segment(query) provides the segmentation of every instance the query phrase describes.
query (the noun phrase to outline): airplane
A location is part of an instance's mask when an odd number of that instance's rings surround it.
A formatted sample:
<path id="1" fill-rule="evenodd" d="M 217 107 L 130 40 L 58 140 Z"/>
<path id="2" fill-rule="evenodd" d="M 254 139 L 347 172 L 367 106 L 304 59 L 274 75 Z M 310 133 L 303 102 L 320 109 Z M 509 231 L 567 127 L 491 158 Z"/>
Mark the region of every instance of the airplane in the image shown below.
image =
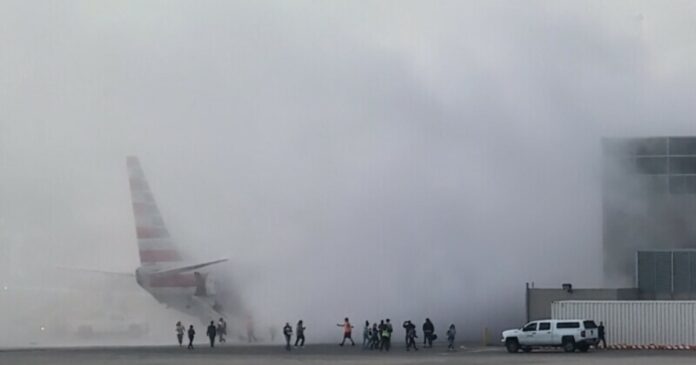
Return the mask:
<path id="1" fill-rule="evenodd" d="M 217 299 L 214 282 L 210 274 L 199 270 L 229 260 L 225 258 L 209 261 L 193 263 L 184 259 L 175 245 L 163 220 L 138 158 L 130 155 L 127 159 L 129 183 L 141 265 L 134 271 L 137 284 L 150 294 L 160 303 L 175 310 L 200 318 L 204 323 L 217 317 L 227 317 Z"/>

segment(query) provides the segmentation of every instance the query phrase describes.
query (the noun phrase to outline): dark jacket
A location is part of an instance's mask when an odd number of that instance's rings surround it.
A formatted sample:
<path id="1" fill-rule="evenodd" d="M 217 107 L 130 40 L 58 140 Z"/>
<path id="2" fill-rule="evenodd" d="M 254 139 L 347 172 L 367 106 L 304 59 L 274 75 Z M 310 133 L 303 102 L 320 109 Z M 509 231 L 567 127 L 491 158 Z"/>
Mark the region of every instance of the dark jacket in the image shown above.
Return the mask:
<path id="1" fill-rule="evenodd" d="M 416 332 L 416 327 L 414 324 L 410 322 L 407 322 L 403 324 L 403 326 L 406 332 L 406 336 L 409 338 L 413 338 L 417 337 Z"/>
<path id="2" fill-rule="evenodd" d="M 189 338 L 193 338 L 194 337 L 196 332 L 195 331 L 193 328 L 189 328 L 188 331 L 188 336 Z"/>
<path id="3" fill-rule="evenodd" d="M 210 337 L 215 337 L 217 332 L 216 333 L 216 328 L 214 324 L 212 324 L 208 326 L 207 331 L 207 335 Z"/>
<path id="4" fill-rule="evenodd" d="M 430 332 L 430 333 L 434 332 L 434 325 L 430 322 L 426 321 L 423 325 L 422 328 L 424 333 L 426 333 Z"/>

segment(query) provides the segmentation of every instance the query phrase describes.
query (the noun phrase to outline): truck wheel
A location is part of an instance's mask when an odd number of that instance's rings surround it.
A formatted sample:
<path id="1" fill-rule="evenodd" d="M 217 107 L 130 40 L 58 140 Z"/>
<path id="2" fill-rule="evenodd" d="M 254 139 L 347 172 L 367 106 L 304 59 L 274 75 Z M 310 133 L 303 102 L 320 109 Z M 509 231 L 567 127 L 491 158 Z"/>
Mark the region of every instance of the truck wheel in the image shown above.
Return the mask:
<path id="1" fill-rule="evenodd" d="M 506 340 L 506 348 L 509 353 L 517 353 L 520 348 L 520 346 L 517 339 L 510 339 Z"/>
<path id="2" fill-rule="evenodd" d="M 562 344 L 564 352 L 574 352 L 576 347 L 573 339 L 568 338 L 563 340 L 563 344 Z"/>

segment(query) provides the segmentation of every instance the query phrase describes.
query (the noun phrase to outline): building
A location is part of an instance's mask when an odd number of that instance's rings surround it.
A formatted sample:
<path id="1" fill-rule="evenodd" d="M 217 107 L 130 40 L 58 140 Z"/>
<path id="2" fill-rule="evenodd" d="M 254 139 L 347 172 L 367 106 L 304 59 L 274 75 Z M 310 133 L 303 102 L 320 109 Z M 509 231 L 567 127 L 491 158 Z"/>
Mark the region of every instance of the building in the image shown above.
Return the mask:
<path id="1" fill-rule="evenodd" d="M 579 289 L 569 288 L 535 288 L 527 285 L 526 290 L 526 321 L 540 320 L 552 318 L 552 306 L 554 302 L 565 301 L 597 300 L 614 301 L 640 300 L 640 293 L 637 288 L 625 288 L 607 289 L 595 288 L 591 289 L 583 288 Z"/>
<path id="2" fill-rule="evenodd" d="M 655 250 L 696 248 L 696 137 L 653 137 L 649 138 L 608 138 L 603 140 L 603 240 L 605 287 L 631 287 L 637 285 L 637 251 L 642 250 Z"/>
<path id="3" fill-rule="evenodd" d="M 651 137 L 647 138 L 607 138 L 603 140 L 603 214 L 604 288 L 587 289 L 557 288 L 542 288 L 526 287 L 526 315 L 528 320 L 551 318 L 552 303 L 564 301 L 696 300 L 696 137 Z"/>

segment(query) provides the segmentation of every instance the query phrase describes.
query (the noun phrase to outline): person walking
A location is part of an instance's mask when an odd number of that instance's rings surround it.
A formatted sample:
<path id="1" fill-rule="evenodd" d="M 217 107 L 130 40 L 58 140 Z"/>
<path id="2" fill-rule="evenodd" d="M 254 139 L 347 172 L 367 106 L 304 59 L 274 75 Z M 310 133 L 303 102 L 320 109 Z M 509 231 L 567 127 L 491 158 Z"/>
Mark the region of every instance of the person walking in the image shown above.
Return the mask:
<path id="1" fill-rule="evenodd" d="M 434 326 L 432 322 L 431 322 L 429 318 L 426 318 L 425 322 L 422 327 L 424 336 L 424 341 L 423 345 L 425 346 L 427 342 L 428 347 L 432 348 L 433 337 L 434 331 Z"/>
<path id="2" fill-rule="evenodd" d="M 373 325 L 370 334 L 371 334 L 370 343 L 370 350 L 375 350 L 373 349 L 379 348 L 380 343 L 380 339 L 379 330 L 377 324 L 378 323 L 373 323 Z"/>
<path id="3" fill-rule="evenodd" d="M 402 326 L 405 329 L 407 342 L 406 350 L 409 351 L 411 347 L 413 347 L 415 351 L 419 351 L 416 345 L 415 338 L 417 338 L 416 330 L 416 326 L 409 320 L 404 322 Z"/>
<path id="4" fill-rule="evenodd" d="M 218 341 L 219 343 L 223 343 L 227 342 L 225 337 L 227 333 L 227 324 L 225 320 L 221 317 L 219 320 L 217 327 Z"/>
<path id="5" fill-rule="evenodd" d="M 352 338 L 352 331 L 353 327 L 349 321 L 349 317 L 346 317 L 343 324 L 337 324 L 337 326 L 342 327 L 343 327 L 343 339 L 341 343 L 338 345 L 343 346 L 344 346 L 346 339 L 350 339 L 352 346 L 355 346 L 355 343 Z"/>
<path id="6" fill-rule="evenodd" d="M 454 350 L 454 346 L 453 346 L 456 334 L 456 329 L 454 324 L 451 324 L 447 332 L 448 346 L 448 351 L 450 350 Z"/>
<path id="7" fill-rule="evenodd" d="M 363 350 L 368 349 L 371 336 L 370 335 L 370 330 L 369 321 L 365 321 L 365 324 L 363 330 L 363 337 L 362 348 Z"/>
<path id="8" fill-rule="evenodd" d="M 196 331 L 195 333 L 194 326 L 192 325 L 189 326 L 188 332 L 189 344 L 187 348 L 189 349 L 193 349 L 194 348 L 193 343 L 195 335 Z"/>
<path id="9" fill-rule="evenodd" d="M 216 328 L 214 321 L 211 321 L 210 324 L 207 329 L 207 336 L 209 337 L 210 341 L 210 346 L 211 348 L 214 347 L 214 344 L 217 333 Z"/>
<path id="10" fill-rule="evenodd" d="M 303 321 L 299 320 L 296 327 L 296 338 L 295 345 L 293 346 L 297 347 L 299 342 L 300 343 L 300 347 L 303 347 L 305 341 L 304 330 L 307 328 L 303 326 Z"/>
<path id="11" fill-rule="evenodd" d="M 176 329 L 177 339 L 180 347 L 184 346 L 183 345 L 183 338 L 185 330 L 185 327 L 182 325 L 180 321 L 179 320 L 176 324 Z"/>
<path id="12" fill-rule="evenodd" d="M 380 349 L 381 350 L 383 349 L 388 352 L 390 351 L 391 341 L 391 337 L 393 332 L 393 328 L 391 322 L 390 324 L 390 319 L 387 318 L 384 325 L 384 331 L 382 331 L 381 335 L 382 341 Z"/>
<path id="13" fill-rule="evenodd" d="M 386 325 L 384 320 L 381 320 L 379 325 L 378 328 L 378 338 L 379 336 L 378 346 L 380 350 L 381 351 L 382 351 L 384 346 L 383 345 L 384 341 L 383 334 L 386 330 Z"/>
<path id="14" fill-rule="evenodd" d="M 600 321 L 600 323 L 598 327 L 598 337 L 597 346 L 595 347 L 599 348 L 599 343 L 602 342 L 604 350 L 605 349 L 607 348 L 605 337 L 605 328 L 603 324 L 604 323 Z"/>
<path id="15" fill-rule="evenodd" d="M 293 331 L 292 327 L 290 326 L 288 322 L 287 321 L 285 325 L 283 328 L 283 333 L 285 337 L 286 343 L 286 350 L 289 351 L 291 350 L 291 346 L 290 344 Z"/>

